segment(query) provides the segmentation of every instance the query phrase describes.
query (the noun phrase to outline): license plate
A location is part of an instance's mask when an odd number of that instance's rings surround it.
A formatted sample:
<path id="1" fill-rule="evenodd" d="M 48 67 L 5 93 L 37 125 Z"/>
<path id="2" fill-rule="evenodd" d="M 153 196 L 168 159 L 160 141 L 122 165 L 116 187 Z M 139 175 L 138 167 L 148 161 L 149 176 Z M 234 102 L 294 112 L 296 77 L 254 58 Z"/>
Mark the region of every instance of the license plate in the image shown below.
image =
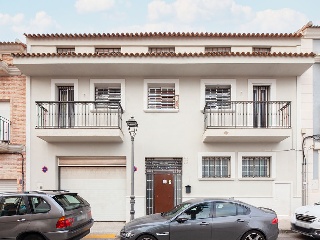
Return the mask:
<path id="1" fill-rule="evenodd" d="M 86 219 L 86 214 L 82 214 L 82 215 L 77 216 L 77 221 L 82 221 L 80 220 Z"/>
<path id="2" fill-rule="evenodd" d="M 296 225 L 300 227 L 302 227 L 308 229 L 311 227 L 309 225 L 311 224 L 299 221 L 296 221 Z"/>

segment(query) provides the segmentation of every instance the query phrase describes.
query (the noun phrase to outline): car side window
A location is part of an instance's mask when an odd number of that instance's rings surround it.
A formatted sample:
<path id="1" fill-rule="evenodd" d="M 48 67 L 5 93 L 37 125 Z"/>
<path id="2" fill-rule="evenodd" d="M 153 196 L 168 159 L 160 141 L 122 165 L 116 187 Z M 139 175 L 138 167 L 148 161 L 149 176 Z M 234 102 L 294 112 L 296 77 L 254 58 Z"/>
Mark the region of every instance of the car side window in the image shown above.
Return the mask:
<path id="1" fill-rule="evenodd" d="M 188 209 L 178 217 L 185 218 L 186 218 L 190 220 L 195 220 L 208 218 L 211 216 L 211 212 L 210 205 L 209 203 L 202 203 Z"/>
<path id="2" fill-rule="evenodd" d="M 249 210 L 245 207 L 235 203 L 227 202 L 216 202 L 215 205 L 215 216 L 218 217 L 223 217 L 241 215 L 247 215 Z"/>
<path id="3" fill-rule="evenodd" d="M 44 213 L 45 213 L 49 212 L 51 208 L 49 204 L 41 197 L 31 196 L 33 197 L 29 197 L 30 204 L 31 210 L 33 214 Z"/>
<path id="4" fill-rule="evenodd" d="M 2 216 L 6 216 L 23 215 L 27 213 L 27 211 L 25 203 L 21 196 L 13 196 L 9 197 L 3 197 L 0 203 L 0 215 Z"/>

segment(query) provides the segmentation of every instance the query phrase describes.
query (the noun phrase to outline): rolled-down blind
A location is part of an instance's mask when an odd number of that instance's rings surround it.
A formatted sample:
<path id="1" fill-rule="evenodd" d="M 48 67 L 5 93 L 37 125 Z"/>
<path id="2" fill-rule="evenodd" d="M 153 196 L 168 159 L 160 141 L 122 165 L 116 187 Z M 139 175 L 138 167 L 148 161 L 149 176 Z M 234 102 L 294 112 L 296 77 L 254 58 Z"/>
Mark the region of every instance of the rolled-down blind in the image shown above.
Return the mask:
<path id="1" fill-rule="evenodd" d="M 112 157 L 59 157 L 58 161 L 58 165 L 61 166 L 126 166 L 126 157 L 124 156 L 116 156 Z"/>

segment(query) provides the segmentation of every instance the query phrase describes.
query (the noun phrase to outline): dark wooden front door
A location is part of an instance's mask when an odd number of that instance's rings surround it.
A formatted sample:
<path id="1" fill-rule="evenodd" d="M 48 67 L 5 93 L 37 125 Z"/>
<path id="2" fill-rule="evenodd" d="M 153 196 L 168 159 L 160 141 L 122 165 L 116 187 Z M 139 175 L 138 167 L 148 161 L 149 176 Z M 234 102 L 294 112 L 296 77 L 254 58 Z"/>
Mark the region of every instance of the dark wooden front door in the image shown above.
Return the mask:
<path id="1" fill-rule="evenodd" d="M 158 174 L 154 174 L 154 213 L 166 212 L 167 211 L 171 210 L 174 206 L 174 181 L 173 174 L 169 173 L 162 173 Z"/>

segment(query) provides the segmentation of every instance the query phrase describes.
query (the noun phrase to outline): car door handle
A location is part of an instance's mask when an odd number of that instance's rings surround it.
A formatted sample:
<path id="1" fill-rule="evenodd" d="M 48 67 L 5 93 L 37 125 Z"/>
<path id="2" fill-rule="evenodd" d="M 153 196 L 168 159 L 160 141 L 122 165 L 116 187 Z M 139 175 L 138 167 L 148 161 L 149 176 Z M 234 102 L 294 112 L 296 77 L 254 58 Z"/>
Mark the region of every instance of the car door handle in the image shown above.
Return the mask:
<path id="1" fill-rule="evenodd" d="M 26 221 L 26 219 L 22 218 L 23 219 L 19 219 L 16 221 L 21 222 Z"/>
<path id="2" fill-rule="evenodd" d="M 237 222 L 246 222 L 242 219 L 237 219 Z"/>
<path id="3" fill-rule="evenodd" d="M 201 222 L 200 225 L 205 226 L 209 225 L 209 223 L 205 222 Z"/>
<path id="4" fill-rule="evenodd" d="M 156 233 L 157 236 L 165 236 L 169 235 L 169 232 L 165 232 L 161 233 Z"/>

